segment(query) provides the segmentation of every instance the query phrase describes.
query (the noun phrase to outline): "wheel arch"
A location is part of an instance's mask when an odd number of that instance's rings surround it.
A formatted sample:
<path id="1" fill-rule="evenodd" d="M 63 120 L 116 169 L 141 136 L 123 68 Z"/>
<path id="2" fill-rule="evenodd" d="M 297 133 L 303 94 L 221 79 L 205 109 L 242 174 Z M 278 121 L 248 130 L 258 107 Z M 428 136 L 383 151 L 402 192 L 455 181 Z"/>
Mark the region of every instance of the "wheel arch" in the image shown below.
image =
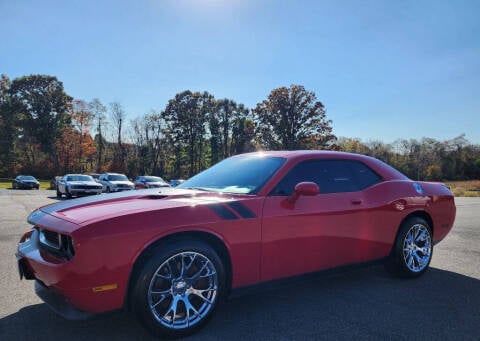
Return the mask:
<path id="1" fill-rule="evenodd" d="M 212 233 L 200 230 L 192 230 L 190 231 L 184 231 L 173 233 L 168 235 L 162 236 L 151 243 L 136 257 L 128 279 L 124 302 L 124 307 L 129 311 L 131 305 L 130 298 L 130 294 L 135 284 L 135 280 L 142 268 L 142 264 L 150 257 L 155 250 L 162 245 L 171 242 L 192 239 L 203 241 L 213 248 L 218 254 L 225 268 L 226 280 L 226 295 L 227 297 L 231 289 L 233 273 L 230 253 L 224 241 L 219 237 Z"/>
<path id="2" fill-rule="evenodd" d="M 404 222 L 413 217 L 416 217 L 424 219 L 427 223 L 431 231 L 432 237 L 433 240 L 434 227 L 433 220 L 429 213 L 423 210 L 417 210 L 410 213 L 406 216 L 404 217 L 400 223 L 397 228 L 397 232 L 396 233 L 395 238 L 392 243 L 392 247 L 391 252 L 392 252 L 399 233 L 402 225 Z"/>

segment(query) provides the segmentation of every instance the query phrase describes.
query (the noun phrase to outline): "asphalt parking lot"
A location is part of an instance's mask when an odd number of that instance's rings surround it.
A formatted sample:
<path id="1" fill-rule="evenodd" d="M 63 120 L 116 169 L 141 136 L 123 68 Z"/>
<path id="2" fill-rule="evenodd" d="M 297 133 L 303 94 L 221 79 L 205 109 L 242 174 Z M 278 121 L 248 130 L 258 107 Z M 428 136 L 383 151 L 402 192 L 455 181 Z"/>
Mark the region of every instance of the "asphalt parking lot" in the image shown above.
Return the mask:
<path id="1" fill-rule="evenodd" d="M 456 198 L 457 218 L 454 228 L 447 238 L 435 247 L 431 268 L 423 277 L 415 280 L 402 280 L 389 276 L 380 264 L 355 268 L 333 273 L 324 273 L 305 279 L 271 286 L 262 291 L 251 292 L 247 295 L 233 297 L 223 305 L 205 329 L 193 336 L 191 340 L 247 340 L 351 339 L 364 340 L 371 339 L 414 340 L 419 339 L 480 340 L 480 198 Z M 152 338 L 134 320 L 127 312 L 115 312 L 99 316 L 86 321 L 67 321 L 54 313 L 34 295 L 33 281 L 19 281 L 14 254 L 19 237 L 30 228 L 26 221 L 27 215 L 38 206 L 57 201 L 54 191 L 25 191 L 0 189 L 0 340 L 52 340 L 59 339 L 82 340 L 148 340 Z"/>

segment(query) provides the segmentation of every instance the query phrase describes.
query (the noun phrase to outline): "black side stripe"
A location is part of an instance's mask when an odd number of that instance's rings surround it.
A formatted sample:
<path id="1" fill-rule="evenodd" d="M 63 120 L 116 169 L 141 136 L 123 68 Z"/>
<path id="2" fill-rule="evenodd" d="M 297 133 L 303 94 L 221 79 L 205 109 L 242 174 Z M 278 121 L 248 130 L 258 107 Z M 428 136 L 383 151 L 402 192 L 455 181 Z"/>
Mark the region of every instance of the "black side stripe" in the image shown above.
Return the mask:
<path id="1" fill-rule="evenodd" d="M 247 207 L 240 202 L 236 201 L 231 201 L 233 202 L 227 202 L 227 204 L 243 218 L 247 219 L 252 218 L 256 218 L 256 215 Z"/>
<path id="2" fill-rule="evenodd" d="M 223 219 L 228 220 L 234 220 L 238 219 L 238 217 L 226 207 L 223 204 L 220 203 L 216 204 L 208 204 L 207 206 L 213 210 L 217 215 Z"/>

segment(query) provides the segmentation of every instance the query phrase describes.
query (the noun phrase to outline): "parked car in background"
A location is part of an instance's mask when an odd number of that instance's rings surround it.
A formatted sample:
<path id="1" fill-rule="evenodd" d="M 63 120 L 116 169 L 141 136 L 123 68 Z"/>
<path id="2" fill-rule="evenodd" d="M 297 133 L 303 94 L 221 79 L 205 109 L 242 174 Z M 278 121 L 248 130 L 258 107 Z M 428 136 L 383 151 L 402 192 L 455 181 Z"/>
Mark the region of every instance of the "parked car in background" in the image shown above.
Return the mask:
<path id="1" fill-rule="evenodd" d="M 87 175 L 91 176 L 94 180 L 94 181 L 98 182 L 100 175 L 101 174 L 95 173 L 91 173 Z"/>
<path id="2" fill-rule="evenodd" d="M 57 186 L 56 193 L 59 198 L 64 194 L 67 198 L 71 198 L 72 196 L 89 195 L 102 194 L 102 186 L 93 180 L 92 176 L 80 174 L 68 174 L 63 177 L 57 180 Z"/>
<path id="3" fill-rule="evenodd" d="M 39 189 L 39 181 L 34 177 L 30 175 L 18 175 L 12 182 L 12 188 L 15 189 Z"/>
<path id="4" fill-rule="evenodd" d="M 134 181 L 135 189 L 155 188 L 166 187 L 170 187 L 170 185 L 160 177 L 152 176 L 138 176 Z"/>
<path id="5" fill-rule="evenodd" d="M 103 191 L 108 193 L 112 192 L 116 192 L 129 190 L 133 190 L 135 187 L 133 183 L 123 174 L 115 173 L 105 173 L 100 176 L 98 181 L 103 187 Z"/>
<path id="6" fill-rule="evenodd" d="M 175 187 L 181 184 L 186 181 L 183 179 L 173 179 L 171 180 L 170 181 L 170 186 Z"/>
<path id="7" fill-rule="evenodd" d="M 91 313 L 99 313 L 124 307 L 132 311 L 141 323 L 157 337 L 185 337 L 206 324 L 220 302 L 231 290 L 259 283 L 346 265 L 384 259 L 388 265 L 388 269 L 402 277 L 412 278 L 421 276 L 428 269 L 435 245 L 448 234 L 454 223 L 456 210 L 453 193 L 442 183 L 413 181 L 398 171 L 377 159 L 356 154 L 325 151 L 279 151 L 244 154 L 226 159 L 193 177 L 178 187 L 161 190 L 147 190 L 88 198 L 45 206 L 33 212 L 27 220 L 34 227 L 21 238 L 17 255 L 20 277 L 37 280 L 35 286 L 37 294 L 50 305 L 64 304 L 58 313 L 82 318 Z M 252 303 L 249 309 L 262 309 L 261 304 Z M 437 294 L 423 299 L 439 299 Z M 406 289 L 413 287 L 408 281 Z"/>
<path id="8" fill-rule="evenodd" d="M 57 189 L 57 184 L 58 180 L 62 178 L 62 176 L 55 176 L 55 177 L 51 179 L 50 184 L 50 189 L 55 190 Z"/>

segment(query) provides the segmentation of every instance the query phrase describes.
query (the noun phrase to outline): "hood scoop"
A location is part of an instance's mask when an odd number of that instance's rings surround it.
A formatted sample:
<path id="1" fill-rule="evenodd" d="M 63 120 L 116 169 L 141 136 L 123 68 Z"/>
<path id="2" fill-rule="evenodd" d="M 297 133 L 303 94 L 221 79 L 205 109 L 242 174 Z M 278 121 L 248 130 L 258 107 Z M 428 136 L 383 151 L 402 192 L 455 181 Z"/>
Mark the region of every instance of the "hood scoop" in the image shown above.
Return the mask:
<path id="1" fill-rule="evenodd" d="M 163 199 L 169 197 L 166 195 L 147 195 L 149 196 L 142 197 L 139 199 L 143 199 L 156 200 Z"/>

